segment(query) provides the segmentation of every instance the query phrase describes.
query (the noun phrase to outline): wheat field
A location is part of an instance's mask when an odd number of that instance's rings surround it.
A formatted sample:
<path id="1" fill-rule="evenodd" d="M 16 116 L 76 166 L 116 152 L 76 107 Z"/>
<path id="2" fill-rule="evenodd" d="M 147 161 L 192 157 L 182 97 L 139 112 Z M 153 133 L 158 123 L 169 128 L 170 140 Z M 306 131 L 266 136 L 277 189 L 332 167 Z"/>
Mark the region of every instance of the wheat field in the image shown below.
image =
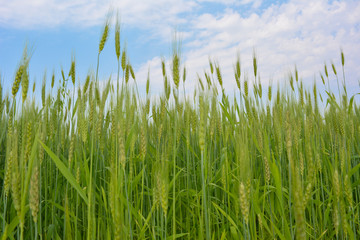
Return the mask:
<path id="1" fill-rule="evenodd" d="M 150 93 L 151 79 L 137 79 L 129 62 L 126 50 L 120 48 L 120 23 L 115 24 L 115 41 L 109 40 L 110 22 L 107 20 L 100 39 L 96 73 L 88 75 L 81 85 L 76 80 L 76 62 L 74 57 L 68 74 L 62 70 L 61 76 L 52 75 L 49 84 L 44 80 L 42 86 L 29 85 L 29 56 L 26 49 L 14 76 L 12 88 L 0 90 L 0 239 L 248 239 L 360 239 L 360 109 L 354 96 L 347 96 L 344 53 L 340 52 L 341 66 L 325 65 L 318 82 L 307 90 L 296 69 L 289 75 L 287 87 L 263 85 L 259 76 L 256 56 L 253 57 L 253 72 L 247 76 L 243 73 L 239 56 L 234 66 L 234 79 L 237 87 L 235 96 L 228 96 L 223 86 L 222 74 L 218 63 L 210 60 L 205 76 L 188 80 L 182 63 L 180 46 L 175 42 L 169 66 L 162 60 L 162 68 L 164 87 L 158 98 L 153 98 Z M 118 63 L 117 81 L 108 80 L 102 88 L 98 78 L 99 64 L 105 44 L 113 44 Z M 185 94 L 185 81 L 197 81 L 196 89 L 191 97 Z M 146 92 L 138 93 L 137 81 L 146 82 Z M 41 87 L 41 98 L 35 99 L 35 87 Z M 337 90 L 330 89 L 330 81 L 337 81 Z M 61 84 L 56 89 L 53 82 L 60 80 Z M 317 84 L 321 85 L 326 91 L 318 90 Z"/>

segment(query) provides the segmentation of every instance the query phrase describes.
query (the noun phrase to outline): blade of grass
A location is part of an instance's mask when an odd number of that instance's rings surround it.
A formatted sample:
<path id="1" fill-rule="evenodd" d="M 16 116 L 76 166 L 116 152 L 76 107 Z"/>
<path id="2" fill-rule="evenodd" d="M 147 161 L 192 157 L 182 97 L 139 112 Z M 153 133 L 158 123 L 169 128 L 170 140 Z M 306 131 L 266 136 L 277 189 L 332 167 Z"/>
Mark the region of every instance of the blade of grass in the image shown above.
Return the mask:
<path id="1" fill-rule="evenodd" d="M 39 142 L 51 158 L 57 167 L 66 179 L 70 184 L 78 193 L 83 199 L 86 204 L 87 206 L 89 202 L 85 192 L 76 181 L 75 177 L 72 174 L 62 161 L 56 156 L 54 152 L 53 152 L 42 142 L 38 139 Z"/>

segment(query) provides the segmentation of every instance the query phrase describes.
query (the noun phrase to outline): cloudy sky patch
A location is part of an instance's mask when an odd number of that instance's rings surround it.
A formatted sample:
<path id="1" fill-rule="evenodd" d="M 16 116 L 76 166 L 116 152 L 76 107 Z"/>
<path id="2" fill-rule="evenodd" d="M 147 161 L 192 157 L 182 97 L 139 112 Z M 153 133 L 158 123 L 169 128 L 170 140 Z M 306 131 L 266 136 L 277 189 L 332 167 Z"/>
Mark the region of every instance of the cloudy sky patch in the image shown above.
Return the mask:
<path id="1" fill-rule="evenodd" d="M 214 0 L 160 0 L 154 1 L 140 0 L 135 3 L 131 0 L 118 1 L 82 0 L 63 1 L 53 0 L 48 1 L 42 0 L 29 1 L 19 0 L 8 1 L 0 0 L 0 72 L 5 86 L 9 89 L 17 65 L 20 59 L 26 41 L 34 47 L 29 73 L 33 80 L 41 81 L 44 70 L 59 73 L 61 67 L 68 70 L 72 55 L 76 56 L 79 82 L 84 81 L 87 72 L 96 65 L 97 50 L 102 27 L 110 8 L 115 16 L 117 11 L 121 14 L 122 29 L 121 33 L 122 47 L 126 45 L 130 60 L 137 74 L 138 83 L 142 89 L 146 83 L 146 77 L 149 69 L 154 92 L 161 91 L 163 84 L 160 68 L 161 57 L 170 58 L 173 33 L 177 31 L 182 40 L 182 61 L 186 66 L 188 71 L 187 90 L 191 90 L 197 82 L 197 72 L 201 77 L 205 71 L 209 71 L 208 63 L 209 57 L 220 64 L 226 88 L 232 91 L 235 84 L 233 73 L 233 65 L 239 51 L 241 57 L 242 69 L 252 79 L 252 54 L 255 49 L 258 58 L 260 75 L 263 82 L 285 82 L 288 72 L 294 70 L 295 63 L 305 83 L 312 84 L 315 76 L 320 84 L 319 72 L 323 71 L 324 63 L 330 65 L 333 61 L 340 69 L 340 47 L 345 51 L 347 83 L 354 93 L 359 90 L 360 70 L 360 2 L 355 0 L 343 1 L 302 1 L 298 0 L 278 1 L 245 0 L 239 1 L 228 0 L 224 1 Z M 117 72 L 117 67 L 114 49 L 113 31 L 101 57 L 100 76 L 105 79 Z"/>

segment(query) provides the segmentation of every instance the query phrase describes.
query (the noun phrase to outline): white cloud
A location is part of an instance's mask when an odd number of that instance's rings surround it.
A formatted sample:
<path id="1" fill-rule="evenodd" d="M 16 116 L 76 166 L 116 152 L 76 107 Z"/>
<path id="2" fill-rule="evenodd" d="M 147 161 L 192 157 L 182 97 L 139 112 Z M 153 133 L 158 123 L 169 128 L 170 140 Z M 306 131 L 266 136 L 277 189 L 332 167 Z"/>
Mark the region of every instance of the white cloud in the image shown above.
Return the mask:
<path id="1" fill-rule="evenodd" d="M 180 28 L 184 40 L 183 49 L 183 55 L 188 71 L 189 80 L 196 82 L 196 71 L 202 76 L 204 68 L 208 69 L 208 56 L 218 60 L 222 69 L 224 84 L 231 89 L 235 84 L 233 73 L 233 65 L 238 50 L 240 51 L 243 69 L 252 77 L 252 53 L 254 47 L 257 53 L 260 73 L 263 80 L 267 81 L 271 78 L 278 80 L 297 64 L 301 77 L 312 81 L 314 75 L 323 69 L 323 63 L 333 61 L 340 67 L 340 46 L 344 49 L 346 60 L 346 70 L 348 83 L 356 87 L 360 76 L 359 58 L 360 54 L 360 2 L 355 0 L 343 1 L 331 1 L 321 0 L 315 1 L 291 0 L 281 4 L 276 3 L 262 8 L 262 0 L 225 1 L 215 0 L 160 0 L 156 1 L 140 0 L 135 5 L 133 0 L 113 1 L 85 0 L 35 0 L 31 1 L 19 0 L 6 1 L 0 0 L 0 26 L 15 28 L 49 28 L 61 25 L 70 24 L 74 26 L 84 27 L 102 24 L 109 8 L 119 9 L 122 22 L 136 28 L 150 32 L 151 36 L 143 36 L 161 40 L 168 39 L 175 26 Z M 146 79 L 148 68 L 150 64 L 151 81 L 162 87 L 162 78 L 160 68 L 160 58 L 156 57 L 146 62 L 138 69 L 137 79 Z M 215 13 L 199 13 L 199 9 L 208 2 L 216 2 L 224 5 L 224 11 Z M 254 8 L 261 8 L 260 11 L 252 12 Z"/>
<path id="2" fill-rule="evenodd" d="M 193 25 L 192 31 L 197 33 L 198 38 L 188 43 L 187 47 L 191 49 L 185 54 L 190 66 L 194 66 L 194 70 L 202 72 L 203 68 L 208 66 L 208 54 L 219 60 L 225 77 L 225 84 L 231 89 L 235 84 L 232 67 L 236 56 L 236 51 L 240 49 L 243 67 L 248 71 L 250 79 L 252 75 L 252 53 L 254 46 L 257 51 L 260 73 L 263 80 L 267 81 L 272 78 L 276 80 L 283 78 L 289 70 L 293 70 L 296 63 L 302 77 L 312 83 L 314 75 L 323 69 L 324 60 L 328 63 L 333 60 L 340 69 L 340 46 L 344 49 L 346 60 L 346 72 L 352 77 L 346 81 L 352 85 L 356 85 L 360 77 L 360 67 L 355 63 L 359 61 L 360 51 L 360 3 L 355 1 L 291 1 L 280 5 L 272 5 L 263 11 L 261 15 L 251 14 L 247 17 L 243 17 L 240 13 L 234 10 L 228 9 L 220 16 L 213 15 L 208 13 L 197 17 L 192 21 Z"/>
<path id="3" fill-rule="evenodd" d="M 356 91 L 360 77 L 360 68 L 358 64 L 360 53 L 360 3 L 356 1 L 334 1 L 330 2 L 322 0 L 323 1 L 290 1 L 281 5 L 272 5 L 262 11 L 261 15 L 253 13 L 245 17 L 239 12 L 228 8 L 220 15 L 205 13 L 189 20 L 190 29 L 188 31 L 189 35 L 195 36 L 185 43 L 183 56 L 188 70 L 188 74 L 191 84 L 187 83 L 187 89 L 191 89 L 197 82 L 196 72 L 202 77 L 205 69 L 209 73 L 209 56 L 220 63 L 225 86 L 229 91 L 233 91 L 235 84 L 233 73 L 233 65 L 236 59 L 236 54 L 239 49 L 241 56 L 242 68 L 247 74 L 250 80 L 253 79 L 252 56 L 254 47 L 257 54 L 259 73 L 263 82 L 267 83 L 270 79 L 274 83 L 285 80 L 289 71 L 293 71 L 296 63 L 301 78 L 309 85 L 313 83 L 314 75 L 320 83 L 319 71 L 324 70 L 324 61 L 330 70 L 331 62 L 334 62 L 340 73 L 340 47 L 344 50 L 346 61 L 347 84 L 351 91 Z M 155 72 L 151 77 L 162 83 L 160 64 L 152 64 L 151 70 Z M 148 68 L 142 67 L 138 72 L 144 71 Z M 156 58 L 144 65 L 155 62 Z M 332 80 L 336 81 L 333 75 Z"/>
<path id="4" fill-rule="evenodd" d="M 78 0 L 74 1 L 68 0 L 61 1 L 51 0 L 35 0 L 31 1 L 17 0 L 10 1 L 2 0 L 0 6 L 0 23 L 2 26 L 18 28 L 51 27 L 63 24 L 67 24 L 71 23 L 80 26 L 90 26 L 95 24 L 101 19 L 103 19 L 108 9 L 107 5 L 95 0 Z"/>
<path id="5" fill-rule="evenodd" d="M 4 0 L 0 0 L 0 25 L 8 27 L 19 28 L 48 28 L 69 24 L 82 27 L 92 26 L 102 24 L 106 15 L 109 10 L 119 10 L 122 17 L 123 23 L 128 23 L 140 27 L 147 28 L 152 25 L 157 24 L 159 28 L 168 25 L 177 25 L 185 22 L 185 20 L 178 17 L 178 14 L 190 11 L 197 4 L 193 1 L 159 0 L 155 1 L 139 0 L 135 3 L 131 0 L 116 1 L 102 0 L 34 0 L 30 1 L 22 0 L 14 0 L 10 1 Z"/>

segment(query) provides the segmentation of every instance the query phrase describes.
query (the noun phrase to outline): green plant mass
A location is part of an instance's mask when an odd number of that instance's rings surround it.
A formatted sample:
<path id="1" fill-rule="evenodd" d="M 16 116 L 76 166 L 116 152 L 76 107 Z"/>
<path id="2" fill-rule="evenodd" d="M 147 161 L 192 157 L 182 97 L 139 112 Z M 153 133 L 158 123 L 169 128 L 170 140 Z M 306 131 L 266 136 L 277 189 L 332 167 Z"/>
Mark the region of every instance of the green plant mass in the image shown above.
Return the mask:
<path id="1" fill-rule="evenodd" d="M 69 73 L 62 71 L 61 76 L 52 75 L 51 89 L 43 83 L 39 100 L 29 90 L 29 57 L 26 50 L 14 77 L 12 89 L 0 89 L 0 239 L 248 239 L 360 239 L 360 109 L 354 96 L 347 96 L 344 68 L 345 58 L 341 50 L 341 65 L 339 69 L 332 63 L 332 73 L 325 67 L 325 75 L 321 75 L 321 86 L 326 91 L 319 91 L 316 84 L 308 90 L 298 75 L 297 69 L 289 75 L 290 88 L 261 84 L 255 52 L 253 56 L 253 74 L 244 74 L 239 55 L 234 66 L 234 82 L 238 88 L 233 96 L 228 95 L 223 86 L 224 78 L 218 62 L 209 60 L 210 70 L 204 77 L 198 76 L 198 85 L 192 96 L 185 94 L 185 85 L 187 71 L 181 58 L 180 43 L 175 41 L 169 66 L 162 60 L 164 91 L 156 98 L 150 96 L 151 79 L 137 79 L 129 60 L 126 48 L 120 49 L 120 23 L 116 23 L 114 42 L 108 38 L 111 21 L 106 21 L 99 44 L 96 73 L 88 75 L 81 86 L 77 83 L 76 58 L 72 58 Z M 97 79 L 103 47 L 112 42 L 118 65 L 117 80 L 104 82 Z M 146 83 L 146 93 L 139 93 L 136 80 Z M 330 88 L 329 78 L 337 79 L 336 95 Z M 59 87 L 54 87 L 54 79 L 61 79 Z"/>

